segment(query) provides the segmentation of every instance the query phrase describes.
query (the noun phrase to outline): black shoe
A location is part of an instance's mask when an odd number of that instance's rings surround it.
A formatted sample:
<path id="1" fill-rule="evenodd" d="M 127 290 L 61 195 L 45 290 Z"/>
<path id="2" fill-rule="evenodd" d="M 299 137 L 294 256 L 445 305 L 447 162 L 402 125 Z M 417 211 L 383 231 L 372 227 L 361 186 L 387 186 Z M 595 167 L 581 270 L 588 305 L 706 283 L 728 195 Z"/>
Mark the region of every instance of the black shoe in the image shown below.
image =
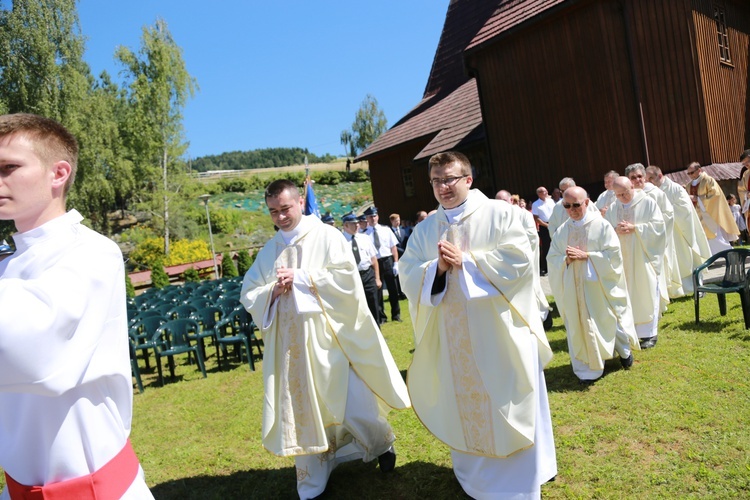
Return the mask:
<path id="1" fill-rule="evenodd" d="M 632 367 L 634 360 L 633 354 L 631 353 L 628 358 L 620 358 L 621 366 L 622 364 L 623 369 L 628 370 Z"/>
<path id="2" fill-rule="evenodd" d="M 548 272 L 546 270 L 542 270 L 541 272 L 540 270 L 540 276 L 547 276 Z"/>
<path id="3" fill-rule="evenodd" d="M 392 318 L 392 321 L 397 322 L 402 322 L 402 318 L 401 320 L 400 316 L 396 316 Z"/>
<path id="4" fill-rule="evenodd" d="M 406 300 L 407 300 L 407 298 L 404 293 L 400 294 L 398 298 L 399 298 L 399 301 Z"/>
<path id="5" fill-rule="evenodd" d="M 652 348 L 656 345 L 657 339 L 656 335 L 652 337 L 640 339 L 640 346 L 642 350 Z"/>
<path id="6" fill-rule="evenodd" d="M 380 455 L 379 454 L 378 460 L 379 466 L 381 471 L 385 473 L 394 471 L 396 460 L 396 454 L 392 447 L 391 449 Z"/>
<path id="7" fill-rule="evenodd" d="M 584 386 L 589 386 L 593 385 L 596 381 L 598 379 L 579 379 L 579 385 Z"/>

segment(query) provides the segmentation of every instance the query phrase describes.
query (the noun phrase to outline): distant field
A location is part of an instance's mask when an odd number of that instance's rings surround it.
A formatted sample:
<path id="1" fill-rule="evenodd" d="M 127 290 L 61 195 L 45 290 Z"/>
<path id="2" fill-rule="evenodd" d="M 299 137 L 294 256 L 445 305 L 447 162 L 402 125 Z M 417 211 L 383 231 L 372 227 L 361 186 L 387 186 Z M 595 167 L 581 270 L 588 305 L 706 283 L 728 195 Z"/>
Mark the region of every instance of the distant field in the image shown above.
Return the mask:
<path id="1" fill-rule="evenodd" d="M 298 172 L 306 170 L 305 164 L 274 168 L 264 168 L 241 170 L 236 170 L 207 173 L 200 173 L 199 180 L 214 180 L 227 177 L 241 177 L 272 173 L 285 172 Z M 316 163 L 307 165 L 311 172 L 316 171 L 326 171 L 330 170 L 341 171 L 345 170 L 346 166 L 346 160 L 327 163 Z M 359 162 L 351 165 L 351 170 L 360 169 L 368 170 L 369 166 L 367 162 Z"/>

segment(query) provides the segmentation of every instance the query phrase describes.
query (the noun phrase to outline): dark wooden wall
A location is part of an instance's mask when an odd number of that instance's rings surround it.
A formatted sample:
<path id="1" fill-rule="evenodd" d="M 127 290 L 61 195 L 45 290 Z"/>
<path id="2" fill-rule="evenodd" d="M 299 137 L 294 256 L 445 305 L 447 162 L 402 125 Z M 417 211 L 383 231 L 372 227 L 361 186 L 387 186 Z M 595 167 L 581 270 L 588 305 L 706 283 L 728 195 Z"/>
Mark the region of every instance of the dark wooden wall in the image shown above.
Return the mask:
<path id="1" fill-rule="evenodd" d="M 692 18 L 695 35 L 695 45 L 702 86 L 702 96 L 705 104 L 707 134 L 711 152 L 711 162 L 720 163 L 737 161 L 746 144 L 748 105 L 747 97 L 748 81 L 748 32 L 750 32 L 750 10 L 747 3 L 737 3 L 730 1 L 692 0 Z M 720 62 L 717 40 L 717 29 L 713 14 L 713 5 L 722 6 L 725 10 L 732 64 L 724 64 Z"/>
<path id="2" fill-rule="evenodd" d="M 491 158 L 498 171 L 499 187 L 528 196 L 541 184 L 552 190 L 563 176 L 573 176 L 581 185 L 601 181 L 603 174 L 610 169 L 622 171 L 626 165 L 645 156 L 640 130 L 634 87 L 622 13 L 618 1 L 605 1 L 585 4 L 539 23 L 533 28 L 511 36 L 472 55 L 467 63 L 477 71 L 484 119 Z"/>
<path id="3" fill-rule="evenodd" d="M 734 68 L 719 64 L 715 21 L 712 16 L 711 0 L 591 0 L 578 3 L 468 55 L 467 64 L 477 75 L 491 161 L 497 166 L 498 179 L 512 190 L 527 194 L 539 185 L 554 187 L 563 176 L 573 176 L 580 185 L 596 184 L 610 168 L 622 172 L 627 164 L 638 162 L 660 165 L 665 172 L 683 169 L 690 160 L 705 164 L 736 161 L 748 134 L 747 74 L 748 26 L 747 6 L 733 0 L 725 1 Z M 710 19 L 700 12 L 710 8 Z"/>
<path id="4" fill-rule="evenodd" d="M 427 176 L 427 160 L 419 164 L 413 164 L 413 158 L 430 142 L 426 139 L 402 145 L 392 151 L 377 155 L 369 160 L 369 167 L 374 201 L 378 209 L 381 223 L 387 224 L 390 213 L 399 213 L 403 220 L 413 220 L 416 212 L 420 210 L 430 211 L 436 204 Z M 403 181 L 402 170 L 406 167 L 410 167 L 414 186 L 414 196 L 406 197 Z"/>

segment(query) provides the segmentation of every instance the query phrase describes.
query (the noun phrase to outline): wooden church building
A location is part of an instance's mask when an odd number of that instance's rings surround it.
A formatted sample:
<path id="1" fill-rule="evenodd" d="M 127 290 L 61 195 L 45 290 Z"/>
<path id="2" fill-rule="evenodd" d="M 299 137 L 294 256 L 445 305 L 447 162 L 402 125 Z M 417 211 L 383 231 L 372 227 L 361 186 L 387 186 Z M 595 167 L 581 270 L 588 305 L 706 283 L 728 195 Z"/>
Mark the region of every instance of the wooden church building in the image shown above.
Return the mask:
<path id="1" fill-rule="evenodd" d="M 369 161 L 375 203 L 384 213 L 399 212 L 409 220 L 417 210 L 430 210 L 436 205 L 427 176 L 427 159 L 436 152 L 460 150 L 469 156 L 476 172 L 474 185 L 491 197 L 501 188 L 533 200 L 537 185 L 554 188 L 562 177 L 569 176 L 598 195 L 604 173 L 613 169 L 622 173 L 627 165 L 636 162 L 660 166 L 665 173 L 682 170 L 693 160 L 705 165 L 737 164 L 740 153 L 750 146 L 750 75 L 750 1 L 734 0 L 451 0 L 422 101 L 355 159 Z"/>

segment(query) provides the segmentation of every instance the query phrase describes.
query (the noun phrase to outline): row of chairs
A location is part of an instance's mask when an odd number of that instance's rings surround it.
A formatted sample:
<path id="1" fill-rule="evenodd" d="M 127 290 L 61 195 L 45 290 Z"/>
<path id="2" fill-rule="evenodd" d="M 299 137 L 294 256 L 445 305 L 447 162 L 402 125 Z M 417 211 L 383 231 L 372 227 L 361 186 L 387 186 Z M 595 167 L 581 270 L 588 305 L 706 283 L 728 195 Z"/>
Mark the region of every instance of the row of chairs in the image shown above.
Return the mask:
<path id="1" fill-rule="evenodd" d="M 251 371 L 255 371 L 252 344 L 257 348 L 258 355 L 262 356 L 262 344 L 255 334 L 257 328 L 250 315 L 239 302 L 239 280 L 213 280 L 217 283 L 205 282 L 196 286 L 173 287 L 165 292 L 163 290 L 149 293 L 149 297 L 131 302 L 127 310 L 130 321 L 131 363 L 139 390 L 143 391 L 137 360 L 137 351 L 142 350 L 146 368 L 150 368 L 148 350 L 154 350 L 160 382 L 164 386 L 161 358 L 167 356 L 169 361 L 170 375 L 174 378 L 174 355 L 187 353 L 189 363 L 194 357 L 205 379 L 205 361 L 207 357 L 205 339 L 210 338 L 215 346 L 218 365 L 221 370 L 222 354 L 226 361 L 228 347 L 233 346 L 238 358 L 242 360 L 243 348 Z"/>

